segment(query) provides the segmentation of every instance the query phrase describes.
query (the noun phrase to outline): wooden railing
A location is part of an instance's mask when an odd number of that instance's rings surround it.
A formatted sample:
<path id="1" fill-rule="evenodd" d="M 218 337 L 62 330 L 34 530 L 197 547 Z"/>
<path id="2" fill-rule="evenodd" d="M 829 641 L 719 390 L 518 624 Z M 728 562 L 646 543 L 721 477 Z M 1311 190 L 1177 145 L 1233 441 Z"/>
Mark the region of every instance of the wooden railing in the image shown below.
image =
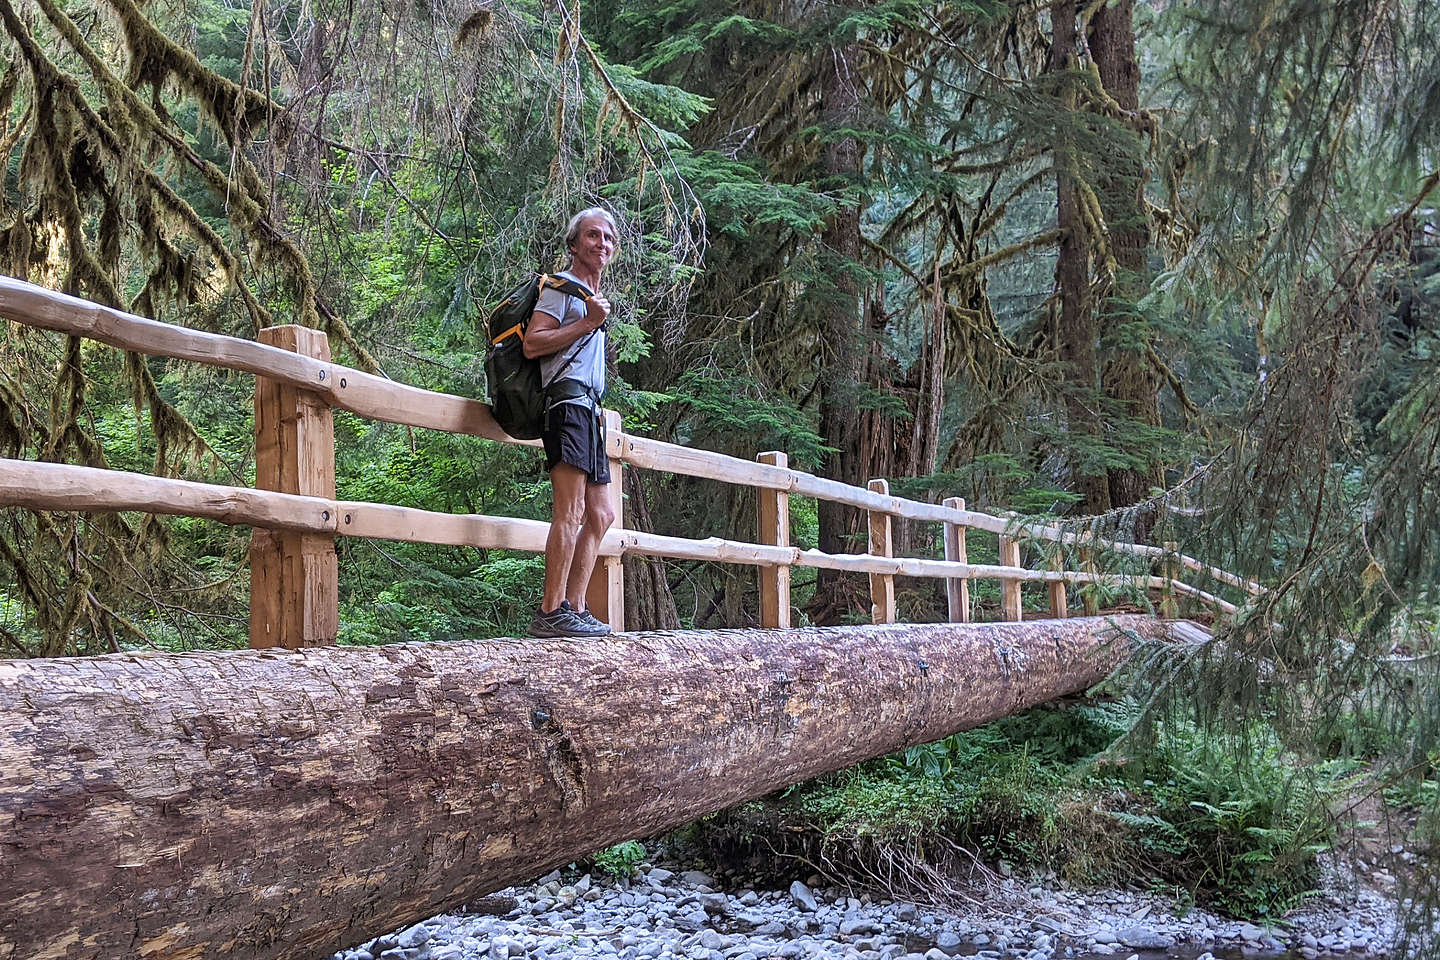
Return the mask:
<path id="1" fill-rule="evenodd" d="M 0 505 L 49 510 L 132 510 L 199 517 L 252 526 L 251 645 L 297 647 L 334 641 L 338 618 L 338 576 L 333 537 L 346 536 L 543 552 L 549 524 L 539 521 L 477 515 L 459 515 L 336 498 L 332 409 L 343 409 L 371 419 L 535 446 L 504 435 L 484 402 L 415 388 L 331 362 L 325 336 L 297 325 L 266 328 L 257 342 L 166 324 L 0 276 L 0 316 L 22 324 L 80 336 L 143 354 L 188 360 L 256 374 L 256 490 L 51 463 L 0 459 Z M 789 468 L 785 452 L 762 452 L 755 462 L 624 433 L 617 413 L 606 410 L 616 522 L 604 539 L 587 598 L 596 615 L 623 631 L 623 575 L 620 556 L 633 554 L 747 564 L 759 567 L 762 626 L 790 626 L 790 568 L 800 566 L 869 574 L 874 622 L 895 622 L 894 576 L 944 578 L 951 621 L 971 619 L 970 580 L 1000 580 L 1002 617 L 1021 620 L 1021 583 L 1046 582 L 1052 616 L 1067 616 L 1067 584 L 1128 584 L 1161 593 L 1163 614 L 1175 616 L 1174 598 L 1185 596 L 1228 615 L 1236 605 L 1179 579 L 1181 569 L 1254 595 L 1260 586 L 1165 547 L 1088 539 L 1059 527 L 972 511 L 957 497 L 938 505 L 892 496 L 884 479 L 860 488 Z M 670 537 L 624 528 L 619 483 L 621 464 L 753 487 L 759 492 L 758 542 Z M 789 499 L 792 494 L 847 504 L 869 514 L 869 547 L 865 554 L 836 555 L 789 545 Z M 891 547 L 892 517 L 943 523 L 946 560 L 893 557 Z M 1023 538 L 1072 546 L 1083 569 L 1027 569 L 1020 563 Z M 1098 572 L 1091 552 L 1103 549 L 1159 565 L 1160 575 Z M 997 535 L 1000 564 L 969 563 L 966 533 L 972 529 Z"/>

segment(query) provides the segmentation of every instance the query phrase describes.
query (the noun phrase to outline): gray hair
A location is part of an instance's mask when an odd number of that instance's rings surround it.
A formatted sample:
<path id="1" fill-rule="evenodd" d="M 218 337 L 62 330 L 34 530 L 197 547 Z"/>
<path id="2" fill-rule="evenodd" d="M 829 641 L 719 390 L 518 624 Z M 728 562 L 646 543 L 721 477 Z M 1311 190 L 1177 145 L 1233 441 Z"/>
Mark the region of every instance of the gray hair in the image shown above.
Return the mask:
<path id="1" fill-rule="evenodd" d="M 608 210 L 598 206 L 593 206 L 577 213 L 569 220 L 564 236 L 565 246 L 567 251 L 571 248 L 578 237 L 581 226 L 585 220 L 595 217 L 603 218 L 618 238 L 618 229 L 615 219 Z"/>

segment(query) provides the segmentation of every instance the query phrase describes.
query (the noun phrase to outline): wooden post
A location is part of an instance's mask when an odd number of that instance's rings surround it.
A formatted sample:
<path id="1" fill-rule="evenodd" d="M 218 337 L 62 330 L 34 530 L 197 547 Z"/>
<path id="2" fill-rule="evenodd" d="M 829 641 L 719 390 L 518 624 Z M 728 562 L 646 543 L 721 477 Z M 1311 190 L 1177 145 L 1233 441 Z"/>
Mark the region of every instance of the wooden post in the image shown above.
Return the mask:
<path id="1" fill-rule="evenodd" d="M 338 568 L 333 536 L 254 528 L 249 550 L 251 579 L 250 646 L 295 648 L 333 644 L 338 631 Z M 322 395 L 257 376 L 255 394 L 256 488 L 332 499 L 336 498 L 333 423 L 330 407 Z M 297 325 L 282 325 L 260 330 L 259 342 L 329 362 L 330 344 L 324 332 Z"/>
<path id="2" fill-rule="evenodd" d="M 1082 592 L 1083 607 L 1085 616 L 1097 616 L 1099 611 L 1097 592 L 1099 585 L 1092 581 Z M 1093 531 L 1086 531 L 1083 535 L 1083 540 L 1087 545 L 1081 546 L 1079 550 L 1079 557 L 1081 569 L 1086 572 L 1092 573 L 1096 571 L 1092 549 L 1088 544 L 1093 538 Z"/>
<path id="3" fill-rule="evenodd" d="M 586 592 L 586 601 L 593 615 L 618 633 L 624 631 L 624 583 L 622 558 L 615 556 L 602 556 L 597 558 Z M 611 481 L 607 487 L 614 515 L 610 529 L 624 529 L 622 460 L 611 454 L 609 461 Z M 619 436 L 623 429 L 621 415 L 616 411 L 606 409 L 603 414 L 607 436 Z M 618 450 L 617 444 L 607 444 L 607 450 Z"/>
<path id="4" fill-rule="evenodd" d="M 791 572 L 789 565 L 758 566 L 761 627 L 786 630 L 791 624 L 790 590 Z M 769 488 L 758 488 L 758 543 L 776 546 L 790 546 L 790 521 L 788 492 Z M 758 454 L 757 462 L 783 468 L 788 467 L 788 455 L 780 450 Z"/>
<path id="5" fill-rule="evenodd" d="M 1067 594 L 1067 587 L 1064 581 L 1050 581 L 1048 585 L 1050 612 L 1052 618 L 1062 619 L 1068 617 Z M 1055 552 L 1051 568 L 1057 571 L 1064 571 L 1063 554 L 1063 546 L 1059 543 L 1054 544 Z"/>
<path id="6" fill-rule="evenodd" d="M 872 599 L 872 622 L 878 624 L 896 622 L 896 612 L 893 576 L 888 574 L 871 574 L 869 579 Z M 879 511 L 869 511 L 869 554 L 876 556 L 893 557 L 890 515 Z M 869 490 L 888 496 L 888 482 L 883 479 L 872 479 L 868 485 Z"/>
<path id="7" fill-rule="evenodd" d="M 946 580 L 946 589 L 949 618 L 951 622 L 971 622 L 969 583 L 967 578 L 951 578 Z M 962 563 L 968 562 L 965 525 L 946 521 L 944 531 L 945 560 Z M 944 500 L 943 505 L 950 509 L 964 510 L 966 502 L 964 498 L 952 497 Z"/>
<path id="8" fill-rule="evenodd" d="M 1002 594 L 1001 607 L 1003 620 L 1018 622 L 1022 620 L 1021 581 L 1012 579 L 1001 579 Z M 1019 567 L 1021 562 L 1019 541 L 1000 534 L 999 539 L 999 562 L 1001 566 Z"/>
<path id="9" fill-rule="evenodd" d="M 1173 583 L 1179 574 L 1178 553 L 1178 542 L 1167 541 L 1163 543 L 1164 555 L 1162 559 L 1160 575 L 1164 578 L 1164 585 L 1162 591 L 1161 616 L 1166 619 L 1176 619 L 1178 615 L 1178 608 Z"/>

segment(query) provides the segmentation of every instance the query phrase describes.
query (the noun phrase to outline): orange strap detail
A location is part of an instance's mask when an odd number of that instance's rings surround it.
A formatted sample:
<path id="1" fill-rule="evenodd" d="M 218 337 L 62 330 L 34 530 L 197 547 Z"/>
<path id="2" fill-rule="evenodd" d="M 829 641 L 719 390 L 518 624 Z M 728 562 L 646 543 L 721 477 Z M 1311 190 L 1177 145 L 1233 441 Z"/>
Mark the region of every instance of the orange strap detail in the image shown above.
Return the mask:
<path id="1" fill-rule="evenodd" d="M 565 283 L 569 281 L 554 275 L 541 274 L 540 285 L 541 292 L 547 286 L 558 289 Z M 588 302 L 592 297 L 580 294 L 566 294 L 582 300 L 582 302 Z"/>
<path id="2" fill-rule="evenodd" d="M 525 327 L 525 323 L 519 323 L 506 330 L 492 340 L 492 345 L 497 344 L 512 335 L 517 333 L 521 335 L 522 341 Z"/>

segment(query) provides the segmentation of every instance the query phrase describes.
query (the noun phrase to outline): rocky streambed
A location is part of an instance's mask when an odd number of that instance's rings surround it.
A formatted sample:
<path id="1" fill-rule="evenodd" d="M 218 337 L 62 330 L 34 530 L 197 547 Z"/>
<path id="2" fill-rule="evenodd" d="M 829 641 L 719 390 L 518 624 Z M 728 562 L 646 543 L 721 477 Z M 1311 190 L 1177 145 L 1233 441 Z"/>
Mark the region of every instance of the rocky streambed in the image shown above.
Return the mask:
<path id="1" fill-rule="evenodd" d="M 1384 953 L 1394 937 L 1393 904 L 1367 891 L 1329 891 L 1271 928 L 1225 919 L 1197 909 L 1178 914 L 1166 899 L 1141 893 L 1049 891 L 1004 879 L 973 904 L 957 910 L 867 897 L 796 881 L 786 890 L 752 890 L 735 877 L 662 866 L 644 866 L 634 877 L 616 881 L 596 875 L 565 876 L 557 872 L 470 905 L 466 911 L 442 915 L 334 955 L 333 960 L 552 960 L 589 957 L 634 960 L 743 960 L 826 958 L 841 960 L 944 960 L 957 955 L 987 960 L 1047 960 L 1106 956 L 1126 960 L 1174 957 L 1201 960 L 1268 955 L 1310 959 L 1341 956 L 1368 957 Z"/>

